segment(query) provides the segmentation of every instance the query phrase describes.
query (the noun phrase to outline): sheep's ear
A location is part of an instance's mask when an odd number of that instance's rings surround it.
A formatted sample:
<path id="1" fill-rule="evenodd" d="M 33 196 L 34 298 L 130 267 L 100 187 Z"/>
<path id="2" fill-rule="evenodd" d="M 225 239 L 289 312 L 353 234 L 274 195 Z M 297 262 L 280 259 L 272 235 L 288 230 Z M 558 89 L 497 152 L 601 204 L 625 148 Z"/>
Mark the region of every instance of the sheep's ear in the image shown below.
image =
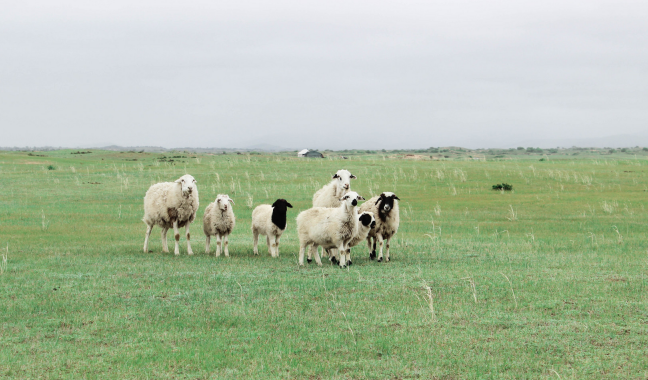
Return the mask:
<path id="1" fill-rule="evenodd" d="M 332 179 L 340 178 L 339 177 L 337 173 L 333 175 Z"/>
<path id="2" fill-rule="evenodd" d="M 351 174 L 350 179 L 356 179 L 358 178 L 354 175 L 352 175 Z"/>
<path id="3" fill-rule="evenodd" d="M 393 195 L 393 198 L 397 200 L 400 200 L 400 198 L 399 198 L 395 195 Z"/>
<path id="4" fill-rule="evenodd" d="M 195 179 L 193 179 L 193 183 L 197 183 L 197 180 Z"/>
<path id="5" fill-rule="evenodd" d="M 358 200 L 363 200 L 364 202 L 365 198 L 359 195 L 358 196 Z"/>
<path id="6" fill-rule="evenodd" d="M 294 208 L 293 207 L 290 203 L 286 202 L 286 206 L 290 208 Z"/>
<path id="7" fill-rule="evenodd" d="M 175 181 L 173 182 L 177 183 L 181 183 L 182 182 L 182 178 L 180 178 Z"/>
<path id="8" fill-rule="evenodd" d="M 233 200 L 234 199 L 228 198 L 228 201 L 233 204 L 235 204 Z"/>
<path id="9" fill-rule="evenodd" d="M 376 206 L 378 203 L 380 203 L 380 201 L 384 198 L 380 197 L 379 197 L 375 203 Z"/>

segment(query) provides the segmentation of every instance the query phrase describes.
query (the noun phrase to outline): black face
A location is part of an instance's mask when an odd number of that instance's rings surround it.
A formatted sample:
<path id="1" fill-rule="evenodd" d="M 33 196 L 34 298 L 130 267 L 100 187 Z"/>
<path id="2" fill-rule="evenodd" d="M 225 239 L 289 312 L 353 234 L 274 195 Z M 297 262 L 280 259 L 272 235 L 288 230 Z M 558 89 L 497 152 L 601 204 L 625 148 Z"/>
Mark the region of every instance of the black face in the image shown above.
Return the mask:
<path id="1" fill-rule="evenodd" d="M 362 214 L 359 219 L 361 223 L 365 226 L 369 226 L 372 222 L 371 217 L 369 214 Z M 375 221 L 373 223 L 375 226 Z"/>
<path id="2" fill-rule="evenodd" d="M 394 200 L 401 200 L 394 194 L 387 196 L 383 193 L 382 193 L 376 202 L 378 206 L 379 215 L 380 219 L 384 221 L 386 216 L 393 208 Z"/>
<path id="3" fill-rule="evenodd" d="M 293 208 L 293 206 L 284 199 L 277 199 L 272 205 L 272 207 L 280 207 L 287 208 L 285 207 Z"/>
<path id="4" fill-rule="evenodd" d="M 370 227 L 371 229 L 375 228 L 376 224 L 376 222 L 374 221 L 372 221 Z"/>
<path id="5" fill-rule="evenodd" d="M 356 199 L 353 199 L 352 201 L 352 205 L 355 206 L 357 206 L 358 203 Z"/>
<path id="6" fill-rule="evenodd" d="M 292 208 L 293 206 L 284 199 L 278 199 L 272 205 L 273 209 L 271 217 L 271 221 L 279 228 L 283 231 L 286 227 L 287 221 L 286 222 L 287 207 Z"/>

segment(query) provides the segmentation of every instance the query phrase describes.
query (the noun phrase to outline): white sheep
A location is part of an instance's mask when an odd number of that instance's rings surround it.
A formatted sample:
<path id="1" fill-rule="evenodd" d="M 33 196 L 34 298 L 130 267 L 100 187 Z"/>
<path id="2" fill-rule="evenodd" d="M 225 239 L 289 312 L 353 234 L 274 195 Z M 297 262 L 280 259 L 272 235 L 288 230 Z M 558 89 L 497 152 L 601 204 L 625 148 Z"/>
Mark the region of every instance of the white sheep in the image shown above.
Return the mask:
<path id="1" fill-rule="evenodd" d="M 228 244 L 228 237 L 235 226 L 235 217 L 232 206 L 228 203 L 235 203 L 227 194 L 218 194 L 216 200 L 207 206 L 203 219 L 203 230 L 206 236 L 205 253 L 210 254 L 210 244 L 211 236 L 216 236 L 216 257 L 220 256 L 222 247 L 225 257 L 229 257 Z"/>
<path id="2" fill-rule="evenodd" d="M 288 206 L 290 208 L 294 207 L 284 199 L 277 199 L 272 205 L 264 204 L 257 206 L 252 213 L 251 229 L 253 234 L 254 254 L 258 256 L 258 239 L 259 235 L 265 235 L 269 253 L 273 257 L 279 257 L 279 245 L 281 236 L 287 227 L 286 215 Z"/>
<path id="3" fill-rule="evenodd" d="M 195 178 L 188 174 L 181 177 L 174 182 L 165 182 L 152 185 L 148 190 L 144 198 L 144 216 L 143 220 L 146 224 L 147 228 L 143 250 L 148 253 L 148 242 L 153 226 L 157 225 L 162 228 L 162 234 L 161 232 L 163 252 L 168 252 L 168 248 L 166 236 L 167 232 L 170 228 L 174 228 L 175 242 L 175 255 L 179 255 L 179 227 L 185 227 L 186 233 L 188 254 L 193 254 L 190 243 L 190 236 L 189 225 L 194 221 L 199 205 L 199 200 L 198 191 Z"/>
<path id="4" fill-rule="evenodd" d="M 376 240 L 380 246 L 378 262 L 381 262 L 383 258 L 383 241 L 385 241 L 386 250 L 385 259 L 386 262 L 390 261 L 389 251 L 390 247 L 390 239 L 397 233 L 399 225 L 399 210 L 398 201 L 400 200 L 393 192 L 384 192 L 377 196 L 373 197 L 360 207 L 360 211 L 370 211 L 377 215 L 376 222 L 376 227 L 370 231 L 367 240 L 370 252 L 370 258 L 373 260 L 376 256 Z"/>
<path id="5" fill-rule="evenodd" d="M 356 176 L 351 174 L 348 170 L 342 169 L 334 174 L 331 182 L 326 185 L 316 192 L 313 197 L 313 207 L 338 207 L 341 203 L 340 199 L 348 192 L 350 191 L 350 180 L 358 178 Z"/>
<path id="6" fill-rule="evenodd" d="M 336 208 L 315 207 L 301 212 L 297 217 L 297 229 L 300 242 L 299 263 L 300 267 L 304 265 L 304 255 L 306 247 L 316 245 L 325 248 L 335 248 L 342 252 L 346 252 L 349 243 L 357 233 L 358 225 L 358 219 L 357 208 L 358 200 L 365 200 L 355 192 L 350 191 L 341 198 L 341 205 Z M 340 255 L 340 268 L 346 267 L 346 255 Z M 322 265 L 319 255 L 315 249 L 315 258 L 318 265 Z"/>
<path id="7" fill-rule="evenodd" d="M 349 244 L 349 248 L 351 248 L 356 246 L 367 239 L 367 237 L 371 229 L 375 228 L 376 224 L 375 218 L 373 212 L 361 212 L 358 216 L 358 222 L 359 222 L 357 231 L 355 235 Z M 329 255 L 330 259 L 333 263 L 337 263 L 340 259 L 335 256 L 338 256 L 337 250 L 326 250 Z M 347 249 L 346 256 L 347 265 L 352 265 L 350 254 L 350 249 Z M 309 252 L 308 262 L 312 262 L 311 261 L 312 248 Z"/>

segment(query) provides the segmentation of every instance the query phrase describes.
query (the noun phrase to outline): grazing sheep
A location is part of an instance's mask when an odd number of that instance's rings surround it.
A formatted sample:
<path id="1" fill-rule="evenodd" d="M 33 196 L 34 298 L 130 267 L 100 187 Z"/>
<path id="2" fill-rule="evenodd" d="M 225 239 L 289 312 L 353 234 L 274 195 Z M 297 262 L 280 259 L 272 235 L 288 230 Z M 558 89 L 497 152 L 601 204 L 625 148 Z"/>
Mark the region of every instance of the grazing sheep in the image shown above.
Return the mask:
<path id="1" fill-rule="evenodd" d="M 372 212 L 363 212 L 359 214 L 358 219 L 359 223 L 357 232 L 349 244 L 349 248 L 353 247 L 357 245 L 366 240 L 369 233 L 371 229 L 375 228 L 376 224 L 375 218 Z M 326 250 L 329 254 L 330 259 L 333 263 L 337 263 L 339 261 L 336 256 L 337 254 L 337 250 Z M 350 248 L 346 253 L 347 265 L 352 265 L 350 257 Z M 310 262 L 310 255 L 311 251 L 309 251 L 309 257 L 308 262 Z"/>
<path id="2" fill-rule="evenodd" d="M 235 226 L 235 217 L 232 206 L 228 204 L 235 202 L 225 194 L 218 194 L 215 202 L 209 204 L 205 210 L 203 221 L 203 230 L 206 236 L 205 253 L 210 254 L 210 241 L 212 235 L 216 236 L 216 257 L 220 256 L 222 247 L 226 257 L 229 257 L 228 246 L 228 237 Z"/>
<path id="3" fill-rule="evenodd" d="M 287 226 L 286 215 L 288 206 L 290 208 L 294 207 L 284 199 L 278 199 L 271 205 L 265 204 L 257 206 L 252 213 L 252 220 L 251 227 L 253 235 L 254 250 L 254 254 L 258 255 L 258 239 L 259 235 L 265 235 L 268 247 L 268 251 L 272 257 L 279 257 L 279 248 L 280 238 Z"/>
<path id="4" fill-rule="evenodd" d="M 351 174 L 348 170 L 343 169 L 338 171 L 333 176 L 331 182 L 323 187 L 314 194 L 313 199 L 313 207 L 336 207 L 340 206 L 343 195 L 350 191 L 350 180 L 358 178 L 356 176 Z"/>
<path id="5" fill-rule="evenodd" d="M 367 240 L 370 251 L 370 258 L 373 260 L 376 256 L 376 241 L 378 241 L 380 246 L 378 262 L 381 262 L 383 258 L 383 240 L 385 241 L 386 249 L 385 262 L 390 261 L 389 251 L 390 247 L 390 239 L 397 233 L 399 225 L 399 212 L 398 201 L 400 200 L 393 192 L 384 192 L 377 196 L 373 197 L 360 207 L 360 211 L 371 211 L 379 217 L 376 220 L 376 227 L 370 231 Z"/>
<path id="6" fill-rule="evenodd" d="M 336 208 L 315 207 L 301 212 L 297 217 L 297 226 L 300 243 L 299 262 L 300 267 L 304 265 L 304 254 L 307 246 L 320 245 L 324 248 L 336 248 L 341 252 L 346 252 L 349 243 L 355 235 L 358 228 L 358 221 L 357 208 L 358 200 L 365 200 L 355 192 L 350 191 L 341 198 L 341 205 Z M 346 267 L 346 255 L 340 255 L 340 268 Z M 322 265 L 319 255 L 315 249 L 315 258 L 318 265 Z"/>
<path id="7" fill-rule="evenodd" d="M 153 226 L 158 225 L 163 229 L 161 234 L 162 240 L 163 252 L 168 252 L 168 247 L 166 237 L 167 232 L 170 228 L 174 228 L 175 242 L 175 255 L 179 255 L 179 227 L 185 227 L 187 240 L 188 254 L 193 254 L 190 243 L 190 236 L 189 225 L 194 221 L 199 205 L 199 201 L 198 190 L 196 185 L 197 181 L 192 176 L 187 174 L 181 177 L 174 182 L 165 182 L 152 185 L 148 190 L 144 198 L 144 216 L 143 220 L 146 224 L 147 228 L 143 250 L 148 253 L 148 242 Z"/>

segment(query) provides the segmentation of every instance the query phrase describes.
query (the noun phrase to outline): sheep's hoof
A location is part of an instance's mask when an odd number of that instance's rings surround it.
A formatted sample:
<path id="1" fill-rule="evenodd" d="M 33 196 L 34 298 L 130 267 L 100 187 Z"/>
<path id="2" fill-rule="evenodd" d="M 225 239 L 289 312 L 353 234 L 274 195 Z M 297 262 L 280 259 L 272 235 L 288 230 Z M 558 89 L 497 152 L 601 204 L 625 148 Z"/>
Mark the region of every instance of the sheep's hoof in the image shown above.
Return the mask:
<path id="1" fill-rule="evenodd" d="M 376 254 L 374 250 L 373 252 L 370 253 L 370 259 L 373 260 L 376 258 Z"/>
<path id="2" fill-rule="evenodd" d="M 347 260 L 347 265 L 350 266 L 352 265 L 352 261 L 350 259 L 348 262 Z"/>
<path id="3" fill-rule="evenodd" d="M 346 265 L 340 265 L 341 270 L 342 269 L 345 269 L 346 267 Z"/>
<path id="4" fill-rule="evenodd" d="M 377 261 L 379 262 L 382 262 L 383 258 L 381 257 L 379 258 L 378 259 Z"/>
<path id="5" fill-rule="evenodd" d="M 338 258 L 332 257 L 330 261 L 334 264 L 338 264 L 340 262 L 336 259 Z"/>
<path id="6" fill-rule="evenodd" d="M 390 260 L 391 259 L 387 258 L 386 257 L 385 262 L 390 262 Z"/>
<path id="7" fill-rule="evenodd" d="M 307 262 L 310 264 L 312 261 L 312 259 L 307 259 Z"/>

